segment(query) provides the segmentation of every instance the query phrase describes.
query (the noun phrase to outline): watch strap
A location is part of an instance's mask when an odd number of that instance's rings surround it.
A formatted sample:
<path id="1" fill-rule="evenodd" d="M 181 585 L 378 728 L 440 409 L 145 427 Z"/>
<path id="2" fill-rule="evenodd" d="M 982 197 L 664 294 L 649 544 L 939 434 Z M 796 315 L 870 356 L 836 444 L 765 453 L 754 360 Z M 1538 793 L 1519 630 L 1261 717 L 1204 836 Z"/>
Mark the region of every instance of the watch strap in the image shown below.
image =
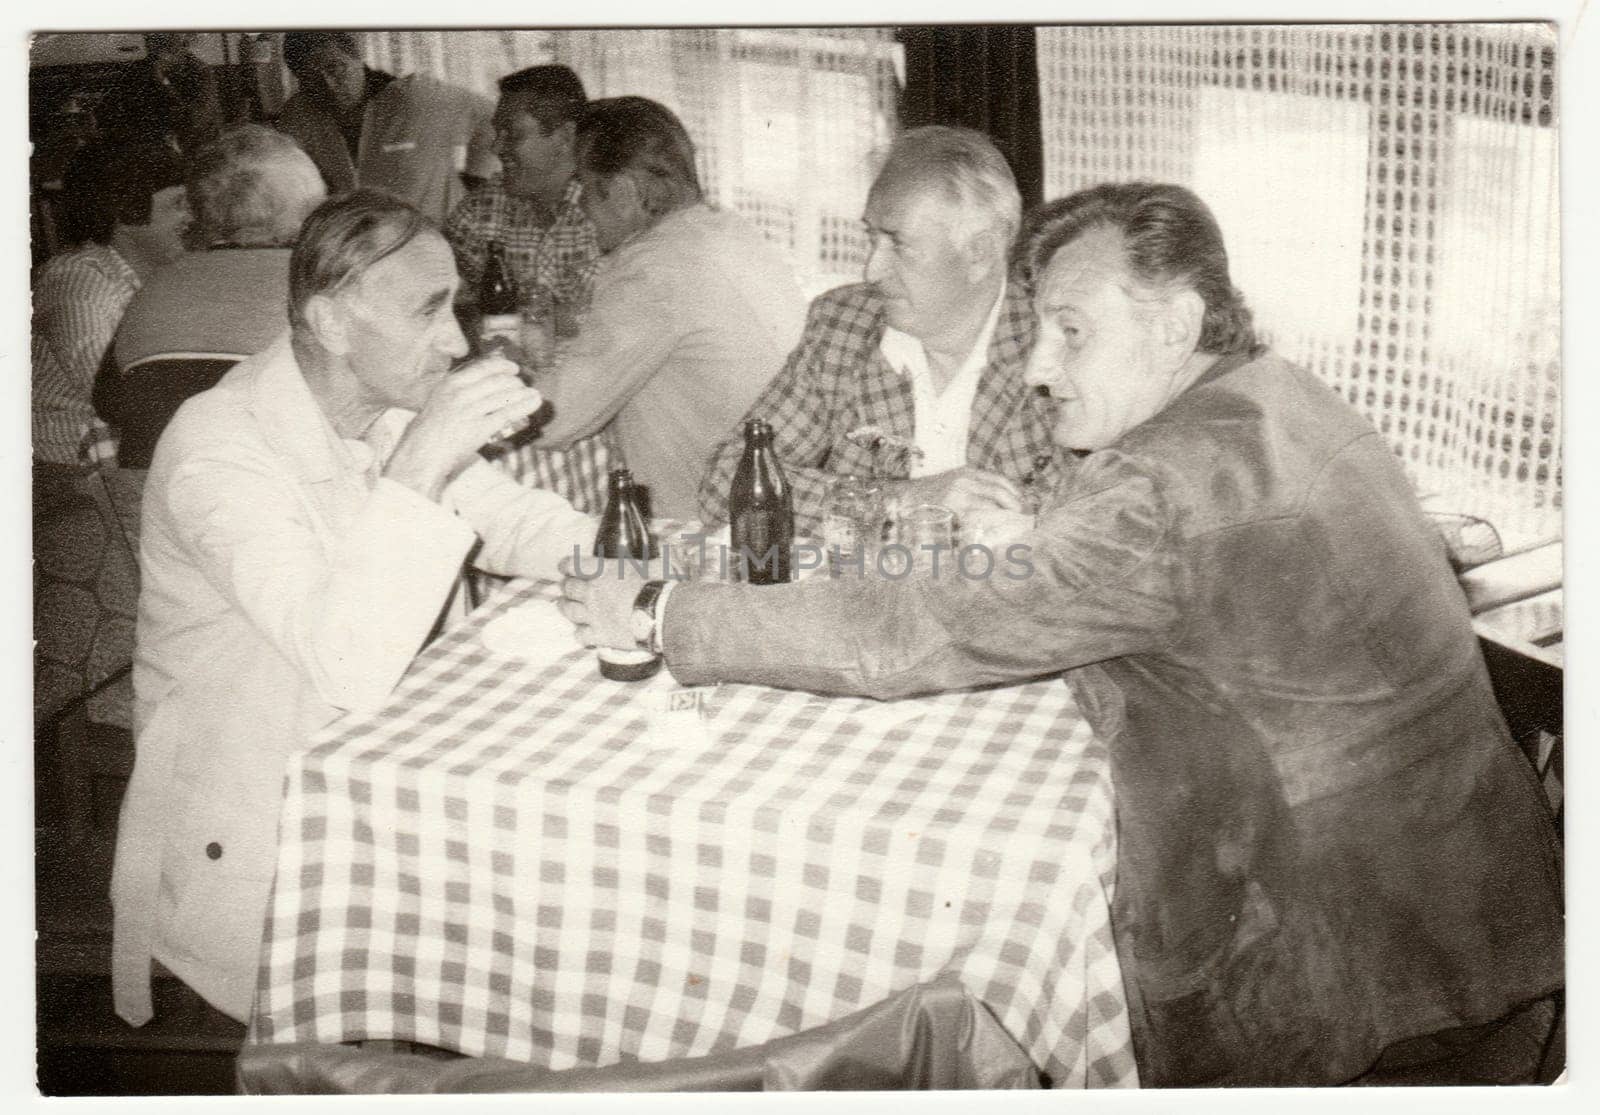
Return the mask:
<path id="1" fill-rule="evenodd" d="M 634 613 L 642 613 L 649 617 L 651 634 L 647 639 L 641 642 L 641 646 L 659 653 L 657 633 L 659 629 L 657 610 L 667 582 L 659 579 L 648 581 L 642 585 L 634 599 L 632 609 Z"/>

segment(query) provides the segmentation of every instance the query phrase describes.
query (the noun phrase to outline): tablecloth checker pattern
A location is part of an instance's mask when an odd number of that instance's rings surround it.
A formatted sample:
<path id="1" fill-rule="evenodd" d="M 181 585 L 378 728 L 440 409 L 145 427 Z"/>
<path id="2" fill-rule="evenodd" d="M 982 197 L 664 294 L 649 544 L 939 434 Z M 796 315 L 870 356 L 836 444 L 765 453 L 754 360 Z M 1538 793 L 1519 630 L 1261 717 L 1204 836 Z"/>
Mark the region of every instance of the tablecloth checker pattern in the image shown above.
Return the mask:
<path id="1" fill-rule="evenodd" d="M 337 722 L 291 763 L 252 1041 L 403 1039 L 556 1068 L 696 1056 L 762 1042 L 835 1019 L 945 970 L 955 970 L 1060 1087 L 1137 1084 L 1120 975 L 1107 916 L 1116 855 L 1106 757 L 1059 681 L 883 704 L 731 684 L 702 691 L 706 730 L 680 742 L 659 726 L 670 677 L 635 687 L 598 679 L 592 652 L 581 650 L 545 667 L 495 657 L 478 639 L 484 617 L 549 588 L 513 584 L 469 622 L 429 648 L 380 713 Z"/>
<path id="2" fill-rule="evenodd" d="M 607 432 L 603 432 L 577 441 L 564 450 L 542 448 L 535 442 L 510 448 L 494 457 L 492 461 L 526 486 L 550 490 L 564 497 L 580 511 L 597 515 L 603 511 L 607 488 L 607 478 L 610 467 L 623 467 L 621 456 L 613 452 Z"/>

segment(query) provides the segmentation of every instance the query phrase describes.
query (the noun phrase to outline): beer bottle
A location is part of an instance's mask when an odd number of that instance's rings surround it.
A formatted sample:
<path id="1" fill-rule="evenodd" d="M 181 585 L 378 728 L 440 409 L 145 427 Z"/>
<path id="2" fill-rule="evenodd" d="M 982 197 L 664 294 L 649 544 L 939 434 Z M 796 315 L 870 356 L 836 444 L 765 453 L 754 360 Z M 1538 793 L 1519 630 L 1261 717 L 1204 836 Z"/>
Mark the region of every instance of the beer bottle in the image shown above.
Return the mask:
<path id="1" fill-rule="evenodd" d="M 734 569 L 739 578 L 752 585 L 780 584 L 790 581 L 794 535 L 792 493 L 773 448 L 771 428 L 763 419 L 751 419 L 745 422 L 745 447 L 729 493 L 730 541 L 734 557 Z"/>
<path id="2" fill-rule="evenodd" d="M 480 351 L 486 353 L 497 348 L 513 356 L 520 345 L 521 318 L 519 293 L 499 240 L 490 240 L 487 245 L 487 259 L 478 287 L 478 304 L 479 318 L 478 335 Z"/>
<path id="3" fill-rule="evenodd" d="M 654 559 L 656 548 L 640 509 L 631 471 L 623 467 L 610 471 L 608 483 L 608 497 L 594 545 L 594 555 L 607 561 L 626 559 Z M 618 681 L 643 681 L 656 674 L 662 665 L 661 657 L 643 649 L 622 649 L 602 647 L 597 651 L 601 676 Z M 613 566 L 601 575 L 621 575 Z"/>

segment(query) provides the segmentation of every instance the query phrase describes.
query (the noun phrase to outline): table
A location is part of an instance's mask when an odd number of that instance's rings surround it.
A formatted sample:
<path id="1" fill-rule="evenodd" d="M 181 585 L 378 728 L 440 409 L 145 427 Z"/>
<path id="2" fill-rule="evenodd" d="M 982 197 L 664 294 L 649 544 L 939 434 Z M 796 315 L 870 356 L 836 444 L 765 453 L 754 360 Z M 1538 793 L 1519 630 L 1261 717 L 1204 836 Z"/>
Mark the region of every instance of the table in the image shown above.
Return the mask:
<path id="1" fill-rule="evenodd" d="M 1116 851 L 1107 758 L 1058 680 L 882 704 L 741 685 L 682 691 L 666 675 L 634 687 L 599 678 L 592 653 L 581 648 L 541 665 L 487 650 L 480 633 L 491 618 L 554 590 L 515 581 L 420 657 L 382 711 L 335 722 L 290 762 L 251 1042 L 406 1040 L 557 1069 L 694 1056 L 752 1045 L 825 1023 L 942 973 L 955 972 L 1058 1087 L 1137 1084 L 1121 980 L 1108 919 Z M 699 701 L 690 732 L 673 729 L 668 705 Z"/>
<path id="2" fill-rule="evenodd" d="M 613 462 L 608 433 L 603 431 L 574 442 L 565 450 L 541 448 L 536 441 L 511 447 L 494 455 L 491 460 L 525 486 L 547 489 L 564 497 L 579 510 L 596 515 L 603 511 L 607 492 L 607 475 Z"/>

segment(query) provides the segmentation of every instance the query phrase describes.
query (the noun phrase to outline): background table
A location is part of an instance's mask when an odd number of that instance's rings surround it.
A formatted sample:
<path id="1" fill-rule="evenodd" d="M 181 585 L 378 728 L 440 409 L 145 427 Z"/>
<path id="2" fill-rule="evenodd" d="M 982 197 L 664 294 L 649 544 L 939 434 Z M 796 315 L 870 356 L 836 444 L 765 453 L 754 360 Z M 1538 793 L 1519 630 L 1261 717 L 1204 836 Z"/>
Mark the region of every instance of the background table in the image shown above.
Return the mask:
<path id="1" fill-rule="evenodd" d="M 560 1068 L 701 1055 L 759 1043 L 824 1023 L 944 972 L 955 972 L 1060 1087 L 1136 1084 L 1125 1003 L 1107 915 L 1116 853 L 1106 758 L 1059 681 L 882 704 L 733 684 L 700 691 L 701 714 L 663 711 L 677 689 L 666 674 L 638 686 L 601 680 L 589 650 L 541 665 L 492 653 L 480 638 L 487 618 L 549 589 L 515 583 L 423 655 L 381 712 L 335 723 L 290 763 L 252 1042 L 400 1039 Z"/>

